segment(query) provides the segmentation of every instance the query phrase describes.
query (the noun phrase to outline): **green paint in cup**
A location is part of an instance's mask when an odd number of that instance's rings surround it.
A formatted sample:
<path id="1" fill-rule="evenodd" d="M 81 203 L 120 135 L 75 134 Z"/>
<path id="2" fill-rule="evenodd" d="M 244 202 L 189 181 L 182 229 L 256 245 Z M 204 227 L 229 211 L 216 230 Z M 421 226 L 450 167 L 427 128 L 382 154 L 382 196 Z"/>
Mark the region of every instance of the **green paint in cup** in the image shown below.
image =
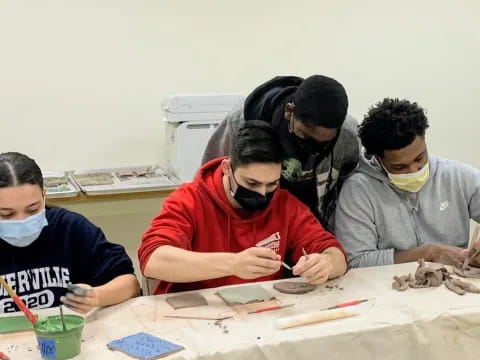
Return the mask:
<path id="1" fill-rule="evenodd" d="M 82 332 L 84 324 L 84 318 L 77 315 L 64 315 L 64 318 L 67 330 L 64 332 L 61 317 L 57 315 L 40 318 L 33 327 L 36 335 L 42 358 L 46 360 L 63 360 L 72 358 L 80 354 Z"/>

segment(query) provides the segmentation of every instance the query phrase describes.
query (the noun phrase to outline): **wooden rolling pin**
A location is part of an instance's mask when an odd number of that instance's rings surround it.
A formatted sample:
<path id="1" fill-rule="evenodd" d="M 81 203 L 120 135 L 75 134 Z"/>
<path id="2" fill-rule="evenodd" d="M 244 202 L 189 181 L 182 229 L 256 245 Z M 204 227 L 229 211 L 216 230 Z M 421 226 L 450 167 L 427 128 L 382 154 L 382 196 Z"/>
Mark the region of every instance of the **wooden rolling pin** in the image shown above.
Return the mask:
<path id="1" fill-rule="evenodd" d="M 351 310 L 342 309 L 340 310 L 336 309 L 334 310 L 320 311 L 311 313 L 277 319 L 276 324 L 279 329 L 284 329 L 306 325 L 311 324 L 328 321 L 355 316 L 359 314 Z"/>

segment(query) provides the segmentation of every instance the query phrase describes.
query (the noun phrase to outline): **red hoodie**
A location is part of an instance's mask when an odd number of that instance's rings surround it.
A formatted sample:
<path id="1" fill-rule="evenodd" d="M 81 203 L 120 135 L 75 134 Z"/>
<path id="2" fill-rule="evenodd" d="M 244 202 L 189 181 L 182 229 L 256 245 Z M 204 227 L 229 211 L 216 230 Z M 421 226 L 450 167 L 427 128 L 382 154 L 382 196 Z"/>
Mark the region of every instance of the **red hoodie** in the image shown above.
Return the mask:
<path id="1" fill-rule="evenodd" d="M 183 184 L 164 201 L 162 210 L 152 221 L 150 228 L 144 234 L 138 253 L 142 274 L 153 251 L 163 245 L 169 245 L 196 252 L 230 252 L 237 253 L 257 245 L 274 249 L 283 259 L 288 258 L 295 264 L 302 255 L 302 247 L 309 253 L 319 253 L 332 246 L 344 251 L 334 236 L 325 230 L 305 205 L 283 188 L 276 191 L 268 207 L 264 210 L 256 212 L 247 218 L 243 218 L 231 207 L 223 188 L 221 162 L 225 158 L 218 158 L 207 163 L 199 170 L 193 182 Z M 282 277 L 282 269 L 272 275 L 251 280 L 242 279 L 235 276 L 230 276 L 189 283 L 172 283 L 161 281 L 155 290 L 155 294 L 191 290 L 258 281 L 276 280 Z"/>

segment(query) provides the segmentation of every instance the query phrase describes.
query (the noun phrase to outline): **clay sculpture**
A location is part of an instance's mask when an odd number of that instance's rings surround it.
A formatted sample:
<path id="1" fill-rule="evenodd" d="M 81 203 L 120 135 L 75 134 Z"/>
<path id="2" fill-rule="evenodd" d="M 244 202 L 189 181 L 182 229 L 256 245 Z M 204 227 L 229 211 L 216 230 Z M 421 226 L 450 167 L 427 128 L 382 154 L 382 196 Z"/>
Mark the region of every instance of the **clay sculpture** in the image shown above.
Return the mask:
<path id="1" fill-rule="evenodd" d="M 426 265 L 423 259 L 418 261 L 418 266 L 413 278 L 411 274 L 402 276 L 393 276 L 394 281 L 392 284 L 392 288 L 399 291 L 404 291 L 409 288 L 416 288 L 437 287 L 444 284 L 447 289 L 459 295 L 463 295 L 467 292 L 474 293 L 480 293 L 480 289 L 474 285 L 452 277 L 444 266 Z M 458 275 L 458 272 L 462 269 L 454 269 L 453 272 Z"/>

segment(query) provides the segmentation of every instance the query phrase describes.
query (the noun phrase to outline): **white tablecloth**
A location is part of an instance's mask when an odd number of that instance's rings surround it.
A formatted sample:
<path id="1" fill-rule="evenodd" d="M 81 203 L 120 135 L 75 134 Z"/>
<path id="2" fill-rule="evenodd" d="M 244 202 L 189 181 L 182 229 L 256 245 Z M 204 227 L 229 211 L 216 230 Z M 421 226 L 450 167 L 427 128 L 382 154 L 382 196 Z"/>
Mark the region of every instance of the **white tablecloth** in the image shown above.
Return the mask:
<path id="1" fill-rule="evenodd" d="M 184 346 L 186 350 L 169 356 L 165 359 L 227 359 L 231 360 L 300 359 L 417 359 L 478 359 L 480 355 L 480 294 L 457 295 L 444 288 L 410 289 L 405 292 L 391 290 L 392 276 L 415 273 L 416 263 L 398 265 L 351 270 L 344 276 L 319 287 L 313 292 L 302 295 L 285 295 L 273 290 L 271 282 L 261 283 L 263 287 L 274 294 L 284 303 L 296 303 L 293 307 L 250 315 L 245 317 L 223 320 L 220 324 L 210 320 L 165 319 L 162 315 L 171 310 L 163 295 L 137 298 L 120 305 L 97 310 L 88 316 L 83 335 L 82 352 L 76 359 L 131 359 L 127 355 L 107 349 L 106 344 L 112 340 L 138 332 L 143 331 Z M 311 312 L 345 301 L 366 298 L 373 300 L 356 306 L 359 316 L 286 330 L 277 329 L 274 322 L 278 318 Z M 13 360 L 40 359 L 34 333 L 0 334 L 0 351 L 7 352 Z M 213 288 L 201 292 L 209 303 L 223 306 Z M 37 313 L 52 313 L 54 308 Z M 470 280 L 479 286 L 480 280 Z"/>

